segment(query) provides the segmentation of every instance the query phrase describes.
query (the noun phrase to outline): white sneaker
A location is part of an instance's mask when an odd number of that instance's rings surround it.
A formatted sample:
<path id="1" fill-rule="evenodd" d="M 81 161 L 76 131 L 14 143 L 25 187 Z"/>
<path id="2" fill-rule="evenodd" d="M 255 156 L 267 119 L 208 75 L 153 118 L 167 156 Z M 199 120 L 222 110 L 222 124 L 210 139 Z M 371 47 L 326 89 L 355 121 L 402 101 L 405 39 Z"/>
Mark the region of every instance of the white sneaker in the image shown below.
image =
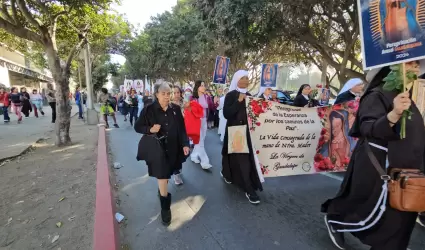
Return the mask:
<path id="1" fill-rule="evenodd" d="M 191 161 L 197 164 L 201 163 L 199 162 L 201 161 L 197 158 L 192 158 L 191 156 Z"/>
<path id="2" fill-rule="evenodd" d="M 175 185 L 181 185 L 183 184 L 183 180 L 182 179 L 181 174 L 176 174 L 175 176 L 174 174 L 174 179 Z"/>
<path id="3" fill-rule="evenodd" d="M 202 164 L 201 162 L 201 165 L 202 169 L 207 170 L 213 167 L 212 166 L 212 165 L 208 163 L 209 164 Z"/>

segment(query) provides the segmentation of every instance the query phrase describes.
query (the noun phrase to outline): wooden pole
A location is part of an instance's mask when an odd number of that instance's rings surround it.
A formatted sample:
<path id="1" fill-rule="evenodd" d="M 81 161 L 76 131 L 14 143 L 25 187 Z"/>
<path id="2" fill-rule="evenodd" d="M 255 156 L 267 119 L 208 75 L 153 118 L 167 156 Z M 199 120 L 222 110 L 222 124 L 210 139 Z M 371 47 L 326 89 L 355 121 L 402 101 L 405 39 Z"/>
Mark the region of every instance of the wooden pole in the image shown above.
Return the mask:
<path id="1" fill-rule="evenodd" d="M 406 72 L 406 63 L 403 63 L 402 66 L 403 82 L 403 91 L 404 93 L 407 89 L 407 85 Z"/>

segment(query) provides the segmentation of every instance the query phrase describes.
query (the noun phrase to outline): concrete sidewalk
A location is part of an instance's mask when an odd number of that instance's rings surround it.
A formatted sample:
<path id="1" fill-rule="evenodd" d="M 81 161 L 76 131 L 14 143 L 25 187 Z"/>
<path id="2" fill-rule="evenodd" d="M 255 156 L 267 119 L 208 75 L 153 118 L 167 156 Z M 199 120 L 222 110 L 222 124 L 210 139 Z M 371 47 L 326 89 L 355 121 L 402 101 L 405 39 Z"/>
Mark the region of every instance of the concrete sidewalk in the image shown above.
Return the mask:
<path id="1" fill-rule="evenodd" d="M 34 112 L 30 113 L 30 117 L 24 118 L 21 124 L 17 124 L 17 116 L 14 114 L 9 114 L 11 119 L 10 123 L 4 123 L 0 122 L 0 161 L 18 156 L 25 152 L 27 150 L 35 143 L 39 140 L 46 138 L 49 133 L 54 130 L 54 124 L 51 123 L 51 108 L 48 106 L 44 106 L 45 117 L 39 114 L 39 118 L 34 117 Z M 74 116 L 79 109 L 75 106 L 72 107 L 71 115 Z M 3 116 L 1 116 L 0 121 L 3 121 Z"/>

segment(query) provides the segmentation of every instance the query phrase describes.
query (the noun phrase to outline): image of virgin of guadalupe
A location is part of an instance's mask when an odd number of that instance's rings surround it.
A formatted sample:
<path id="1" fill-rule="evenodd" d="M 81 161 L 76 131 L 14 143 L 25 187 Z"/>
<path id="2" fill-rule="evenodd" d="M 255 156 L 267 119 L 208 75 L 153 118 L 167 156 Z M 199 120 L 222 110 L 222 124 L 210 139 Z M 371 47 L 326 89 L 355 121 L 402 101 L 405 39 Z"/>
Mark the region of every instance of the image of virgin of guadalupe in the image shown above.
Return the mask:
<path id="1" fill-rule="evenodd" d="M 226 83 L 224 82 L 227 70 L 227 58 L 223 57 L 221 57 L 217 60 L 216 71 L 216 82 L 219 83 Z"/>
<path id="2" fill-rule="evenodd" d="M 328 129 L 330 137 L 327 143 L 322 147 L 321 154 L 325 157 L 329 157 L 334 165 L 336 170 L 344 170 L 343 168 L 346 163 L 346 159 L 350 158 L 352 145 L 356 142 L 348 136 L 349 129 L 347 120 L 348 114 L 346 111 L 332 111 L 329 115 L 329 120 Z"/>
<path id="3" fill-rule="evenodd" d="M 323 105 L 327 105 L 329 104 L 330 94 L 330 90 L 325 88 L 322 88 L 321 91 L 320 100 L 320 104 Z"/>
<path id="4" fill-rule="evenodd" d="M 382 24 L 383 43 L 392 43 L 411 38 L 419 38 L 422 34 L 422 30 L 419 24 L 416 14 L 417 12 L 418 0 L 380 0 L 379 8 L 380 14 L 379 12 L 383 25 Z"/>
<path id="5" fill-rule="evenodd" d="M 276 72 L 274 72 L 274 65 L 272 64 L 266 64 L 262 75 L 263 79 L 262 80 L 263 84 L 264 82 L 263 86 L 269 86 L 273 84 L 273 82 L 274 76 Z"/>

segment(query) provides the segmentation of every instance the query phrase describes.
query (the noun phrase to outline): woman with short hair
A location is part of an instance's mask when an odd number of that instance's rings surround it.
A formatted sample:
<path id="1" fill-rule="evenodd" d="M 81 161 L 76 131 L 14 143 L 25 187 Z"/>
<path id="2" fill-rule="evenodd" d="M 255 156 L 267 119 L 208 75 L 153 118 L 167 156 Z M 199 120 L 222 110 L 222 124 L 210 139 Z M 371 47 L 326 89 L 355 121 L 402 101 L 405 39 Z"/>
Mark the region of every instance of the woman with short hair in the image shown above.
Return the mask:
<path id="1" fill-rule="evenodd" d="M 134 127 L 136 132 L 143 134 L 143 136 L 155 136 L 160 142 L 162 152 L 160 152 L 149 145 L 141 145 L 139 142 L 138 160 L 145 160 L 141 157 L 146 151 L 155 150 L 149 153 L 159 155 L 152 161 L 147 163 L 149 176 L 154 177 L 158 180 L 161 208 L 161 217 L 163 225 L 169 225 L 171 222 L 171 213 L 170 209 L 171 201 L 171 195 L 168 191 L 168 181 L 175 172 L 182 170 L 182 164 L 186 159 L 190 151 L 188 138 L 186 132 L 181 108 L 177 105 L 171 102 L 171 87 L 166 83 L 160 83 L 155 85 L 153 94 L 154 100 L 152 104 L 144 107 L 142 115 L 136 122 Z M 165 155 L 165 159 L 161 157 L 161 155 Z"/>

